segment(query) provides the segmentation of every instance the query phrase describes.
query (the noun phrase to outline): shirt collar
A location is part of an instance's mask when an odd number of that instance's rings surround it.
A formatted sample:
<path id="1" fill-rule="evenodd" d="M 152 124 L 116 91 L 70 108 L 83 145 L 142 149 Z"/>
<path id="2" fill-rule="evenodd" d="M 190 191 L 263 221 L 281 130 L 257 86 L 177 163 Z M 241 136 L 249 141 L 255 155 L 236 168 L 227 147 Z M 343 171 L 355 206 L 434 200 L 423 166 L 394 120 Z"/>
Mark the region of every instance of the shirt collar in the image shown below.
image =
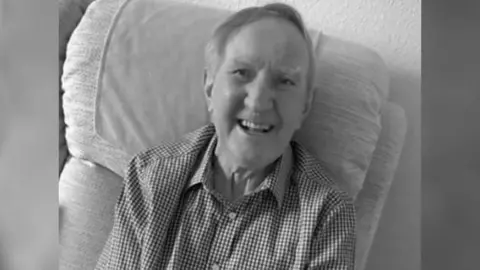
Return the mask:
<path id="1" fill-rule="evenodd" d="M 291 146 L 289 144 L 285 152 L 274 162 L 272 171 L 267 176 L 261 184 L 256 189 L 254 192 L 267 189 L 275 196 L 279 207 L 281 207 L 286 190 L 290 180 L 293 163 L 293 154 Z M 187 190 L 198 184 L 203 184 L 204 186 L 213 187 L 209 181 L 210 177 L 212 174 L 212 163 L 218 138 L 214 134 L 206 150 L 201 158 L 201 160 L 194 173 L 187 185 Z"/>
<path id="2" fill-rule="evenodd" d="M 260 190 L 267 189 L 271 191 L 277 200 L 279 208 L 281 207 L 286 190 L 289 183 L 292 166 L 292 150 L 289 144 L 283 155 L 276 160 L 274 164 L 273 170 L 269 173 L 265 179 L 259 187 Z"/>
<path id="3" fill-rule="evenodd" d="M 206 150 L 201 158 L 200 164 L 197 167 L 186 188 L 189 189 L 195 185 L 200 184 L 205 184 L 203 185 L 208 186 L 211 184 L 207 181 L 212 173 L 212 167 L 214 151 L 217 143 L 217 137 L 218 136 L 214 135 L 211 140 Z"/>

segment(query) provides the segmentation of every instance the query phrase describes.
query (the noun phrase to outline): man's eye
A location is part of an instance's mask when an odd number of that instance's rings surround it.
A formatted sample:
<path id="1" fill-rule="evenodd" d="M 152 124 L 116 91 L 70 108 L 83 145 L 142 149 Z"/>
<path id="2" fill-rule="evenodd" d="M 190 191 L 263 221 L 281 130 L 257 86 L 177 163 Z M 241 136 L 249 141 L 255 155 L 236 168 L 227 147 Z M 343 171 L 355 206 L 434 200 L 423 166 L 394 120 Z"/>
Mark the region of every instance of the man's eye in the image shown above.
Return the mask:
<path id="1" fill-rule="evenodd" d="M 281 78 L 280 81 L 281 84 L 284 85 L 295 86 L 295 82 L 287 78 Z"/>
<path id="2" fill-rule="evenodd" d="M 242 77 L 247 77 L 248 73 L 248 70 L 244 69 L 237 69 L 233 71 L 232 74 L 234 74 L 236 76 L 240 77 L 244 78 Z"/>

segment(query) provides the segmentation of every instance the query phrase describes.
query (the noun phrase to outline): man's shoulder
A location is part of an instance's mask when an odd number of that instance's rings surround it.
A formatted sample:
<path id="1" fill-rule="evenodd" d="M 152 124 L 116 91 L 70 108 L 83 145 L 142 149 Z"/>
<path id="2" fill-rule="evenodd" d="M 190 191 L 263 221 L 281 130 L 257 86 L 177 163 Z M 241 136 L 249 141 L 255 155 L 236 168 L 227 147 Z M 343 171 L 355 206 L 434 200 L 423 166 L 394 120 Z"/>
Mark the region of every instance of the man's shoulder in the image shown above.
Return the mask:
<path id="1" fill-rule="evenodd" d="M 138 153 L 131 158 L 130 166 L 134 166 L 143 169 L 154 166 L 164 161 L 172 159 L 187 159 L 195 156 L 205 148 L 215 133 L 214 125 L 208 124 L 198 129 L 183 136 L 179 140 L 172 142 L 168 142 L 149 148 Z"/>
<path id="2" fill-rule="evenodd" d="M 299 195 L 308 197 L 307 199 L 329 204 L 337 205 L 338 204 L 353 204 L 353 200 L 347 192 L 341 189 L 324 165 L 305 148 L 298 143 L 294 143 L 295 155 L 296 180 L 301 194 Z"/>

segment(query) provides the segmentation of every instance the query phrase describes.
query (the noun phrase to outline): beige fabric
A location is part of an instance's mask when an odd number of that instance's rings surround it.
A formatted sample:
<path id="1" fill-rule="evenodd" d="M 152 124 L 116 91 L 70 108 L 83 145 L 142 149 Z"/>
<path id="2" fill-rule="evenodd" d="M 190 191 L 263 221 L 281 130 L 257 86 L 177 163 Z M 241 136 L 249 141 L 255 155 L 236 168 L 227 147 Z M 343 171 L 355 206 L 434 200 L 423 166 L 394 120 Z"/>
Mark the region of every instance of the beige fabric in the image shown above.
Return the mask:
<path id="1" fill-rule="evenodd" d="M 407 123 L 404 109 L 397 105 L 389 102 L 382 108 L 382 132 L 369 169 L 366 178 L 363 188 L 358 195 L 355 204 L 356 209 L 358 234 L 357 232 L 356 263 L 357 269 L 364 269 L 369 251 L 372 244 L 387 196 L 394 178 L 395 173 L 401 154 L 407 129 Z"/>
<path id="2" fill-rule="evenodd" d="M 96 134 L 94 126 L 94 113 L 97 75 L 100 64 L 103 41 L 100 37 L 107 34 L 109 21 L 104 18 L 111 18 L 116 7 L 105 6 L 105 1 L 94 1 L 89 6 L 85 14 L 75 30 L 70 37 L 67 48 L 67 56 L 63 67 L 62 82 L 63 94 L 62 98 L 65 128 L 65 136 L 70 155 L 97 163 L 122 176 L 130 156 L 112 146 Z"/>
<path id="3" fill-rule="evenodd" d="M 66 162 L 59 184 L 59 203 L 63 210 L 63 222 L 59 238 L 60 245 L 59 260 L 59 269 L 77 270 L 94 269 L 95 264 L 112 227 L 114 206 L 123 187 L 122 178 L 105 168 L 88 161 L 84 161 L 73 157 Z"/>
<path id="4" fill-rule="evenodd" d="M 63 70 L 63 66 L 66 56 L 66 49 L 68 41 L 71 35 L 78 23 L 81 19 L 87 7 L 94 0 L 58 0 L 59 16 L 59 70 L 60 76 L 62 76 Z M 64 163 L 68 156 L 68 151 L 65 136 L 65 127 L 62 98 L 63 92 L 59 83 L 59 157 L 59 172 L 62 171 Z"/>
<path id="5" fill-rule="evenodd" d="M 317 49 L 318 62 L 317 83 L 318 88 L 311 113 L 298 134 L 297 139 L 318 158 L 322 161 L 340 187 L 354 198 L 362 188 L 367 171 L 381 131 L 380 109 L 388 94 L 389 75 L 382 60 L 372 51 L 356 44 L 324 35 Z"/>

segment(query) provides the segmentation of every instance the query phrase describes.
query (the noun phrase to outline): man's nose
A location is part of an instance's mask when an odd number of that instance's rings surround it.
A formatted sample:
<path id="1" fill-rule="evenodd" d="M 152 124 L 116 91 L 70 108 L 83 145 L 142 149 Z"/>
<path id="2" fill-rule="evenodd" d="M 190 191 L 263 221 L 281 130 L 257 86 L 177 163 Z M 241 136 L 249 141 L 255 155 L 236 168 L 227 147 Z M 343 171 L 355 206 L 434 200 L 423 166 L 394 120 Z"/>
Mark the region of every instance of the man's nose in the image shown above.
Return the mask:
<path id="1" fill-rule="evenodd" d="M 269 110 L 273 108 L 273 102 L 275 93 L 269 78 L 268 79 L 268 75 L 259 74 L 247 87 L 247 91 L 245 101 L 245 105 L 250 109 L 258 112 L 265 111 Z"/>

